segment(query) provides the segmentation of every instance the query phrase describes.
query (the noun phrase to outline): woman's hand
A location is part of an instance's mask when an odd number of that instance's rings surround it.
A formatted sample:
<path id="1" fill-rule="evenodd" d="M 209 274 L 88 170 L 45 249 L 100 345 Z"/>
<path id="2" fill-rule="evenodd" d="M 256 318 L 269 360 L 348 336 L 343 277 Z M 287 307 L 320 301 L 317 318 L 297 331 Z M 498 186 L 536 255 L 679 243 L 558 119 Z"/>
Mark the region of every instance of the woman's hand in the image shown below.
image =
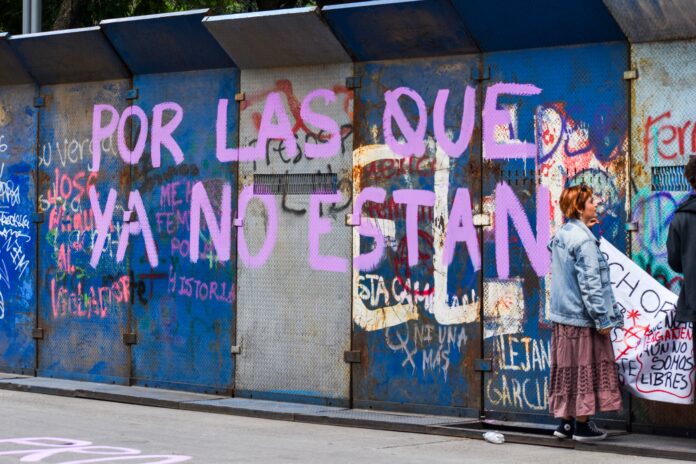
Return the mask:
<path id="1" fill-rule="evenodd" d="M 587 224 L 588 228 L 590 228 L 598 224 L 599 222 L 598 218 L 596 217 L 590 219 L 589 220 Z"/>
<path id="2" fill-rule="evenodd" d="M 597 331 L 599 334 L 604 336 L 609 335 L 612 330 L 612 327 L 607 327 L 609 328 L 599 329 Z"/>

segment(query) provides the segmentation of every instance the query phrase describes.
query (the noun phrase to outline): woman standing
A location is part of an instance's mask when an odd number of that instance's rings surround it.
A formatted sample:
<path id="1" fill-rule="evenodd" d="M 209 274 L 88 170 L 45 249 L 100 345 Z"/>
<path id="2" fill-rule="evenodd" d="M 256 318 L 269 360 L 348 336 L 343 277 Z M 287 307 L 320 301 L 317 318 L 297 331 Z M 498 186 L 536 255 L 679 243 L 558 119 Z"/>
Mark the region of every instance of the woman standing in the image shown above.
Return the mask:
<path id="1" fill-rule="evenodd" d="M 616 305 L 611 287 L 608 263 L 599 249 L 599 242 L 589 228 L 598 223 L 593 193 L 590 188 L 583 185 L 568 188 L 563 191 L 560 200 L 560 207 L 567 221 L 551 240 L 549 247 L 552 253 L 551 312 L 550 320 L 554 322 L 552 338 L 549 404 L 551 413 L 562 421 L 553 435 L 560 438 L 572 438 L 578 441 L 596 441 L 606 438 L 606 432 L 599 429 L 588 418 L 596 413 L 621 410 L 622 405 L 621 396 L 611 341 L 609 335 L 612 329 L 622 325 L 623 317 Z"/>

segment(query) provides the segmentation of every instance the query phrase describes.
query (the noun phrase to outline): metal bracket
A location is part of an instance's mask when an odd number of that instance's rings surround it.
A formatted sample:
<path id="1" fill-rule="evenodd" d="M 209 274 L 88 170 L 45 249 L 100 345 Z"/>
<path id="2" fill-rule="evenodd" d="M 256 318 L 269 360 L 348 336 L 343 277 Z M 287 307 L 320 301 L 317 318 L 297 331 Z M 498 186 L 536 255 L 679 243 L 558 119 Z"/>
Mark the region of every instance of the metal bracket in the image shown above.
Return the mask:
<path id="1" fill-rule="evenodd" d="M 129 100 L 135 100 L 139 98 L 139 92 L 138 88 L 132 88 L 134 89 L 129 89 L 126 94 L 126 99 Z"/>
<path id="2" fill-rule="evenodd" d="M 132 213 L 134 212 L 130 210 L 124 210 L 123 213 L 123 221 L 124 223 L 128 223 L 133 222 Z"/>
<path id="3" fill-rule="evenodd" d="M 244 219 L 242 218 L 234 218 L 233 221 L 233 226 L 238 227 L 243 227 L 244 225 Z"/>
<path id="4" fill-rule="evenodd" d="M 230 353 L 233 354 L 240 354 L 241 352 L 241 345 L 237 344 L 239 345 L 235 345 L 231 346 Z"/>
<path id="5" fill-rule="evenodd" d="M 359 88 L 361 88 L 361 76 L 351 76 L 346 78 L 345 84 L 347 88 L 347 89 L 352 90 Z"/>
<path id="6" fill-rule="evenodd" d="M 32 331 L 32 337 L 35 339 L 39 340 L 44 338 L 44 329 L 42 328 L 34 328 Z"/>
<path id="7" fill-rule="evenodd" d="M 240 92 L 235 94 L 235 101 L 238 102 L 244 101 L 246 99 L 245 92 Z"/>
<path id="8" fill-rule="evenodd" d="M 137 338 L 137 334 L 135 333 L 124 333 L 123 336 L 123 343 L 127 345 L 134 345 L 138 343 Z"/>
<path id="9" fill-rule="evenodd" d="M 478 372 L 490 372 L 493 370 L 492 367 L 492 360 L 488 358 L 485 358 L 481 359 L 475 359 L 474 362 L 474 370 Z"/>
<path id="10" fill-rule="evenodd" d="M 34 98 L 33 106 L 37 108 L 46 106 L 45 105 L 45 101 L 44 97 L 40 96 Z"/>
<path id="11" fill-rule="evenodd" d="M 361 353 L 362 352 L 353 350 L 354 351 L 344 351 L 344 361 L 347 363 L 360 363 L 361 361 Z"/>
<path id="12" fill-rule="evenodd" d="M 626 80 L 634 80 L 638 78 L 639 77 L 637 69 L 631 69 L 623 72 L 623 79 Z"/>
<path id="13" fill-rule="evenodd" d="M 486 213 L 478 213 L 473 215 L 472 219 L 474 227 L 487 227 L 491 226 L 491 221 L 490 214 Z"/>
<path id="14" fill-rule="evenodd" d="M 639 228 L 639 226 L 637 222 L 629 222 L 631 223 L 627 223 L 625 227 L 627 232 L 638 232 Z"/>
<path id="15" fill-rule="evenodd" d="M 471 72 L 471 79 L 479 82 L 486 81 L 491 79 L 491 69 L 489 65 L 488 67 L 483 69 L 483 74 L 481 74 L 481 71 L 477 68 L 473 68 Z"/>
<path id="16" fill-rule="evenodd" d="M 361 225 L 361 216 L 359 215 L 355 215 L 351 213 L 345 215 L 345 225 L 348 226 L 357 226 Z"/>
<path id="17" fill-rule="evenodd" d="M 35 223 L 43 223 L 45 220 L 45 213 L 41 212 L 33 212 L 32 215 L 32 222 Z"/>

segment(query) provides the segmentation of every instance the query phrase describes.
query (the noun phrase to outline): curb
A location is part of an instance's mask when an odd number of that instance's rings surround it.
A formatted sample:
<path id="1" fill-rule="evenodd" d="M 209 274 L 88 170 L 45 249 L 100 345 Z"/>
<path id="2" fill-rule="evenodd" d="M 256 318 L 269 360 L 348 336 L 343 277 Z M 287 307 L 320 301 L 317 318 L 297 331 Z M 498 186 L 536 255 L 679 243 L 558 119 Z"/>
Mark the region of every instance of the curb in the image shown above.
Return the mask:
<path id="1" fill-rule="evenodd" d="M 482 440 L 484 432 L 497 429 L 503 432 L 507 443 L 531 445 L 636 456 L 692 461 L 696 461 L 696 445 L 692 440 L 623 433 L 612 434 L 612 440 L 591 444 L 558 439 L 551 436 L 547 428 L 538 428 L 539 433 L 522 432 L 508 429 L 502 423 L 491 424 L 471 419 L 441 416 L 426 416 L 390 413 L 377 411 L 363 411 L 337 407 L 309 405 L 186 393 L 140 387 L 132 387 L 57 380 L 65 385 L 50 386 L 52 379 L 18 376 L 10 378 L 3 376 L 0 380 L 0 390 L 34 393 L 180 410 L 295 422 L 444 436 Z M 32 384 L 40 381 L 43 385 Z"/>

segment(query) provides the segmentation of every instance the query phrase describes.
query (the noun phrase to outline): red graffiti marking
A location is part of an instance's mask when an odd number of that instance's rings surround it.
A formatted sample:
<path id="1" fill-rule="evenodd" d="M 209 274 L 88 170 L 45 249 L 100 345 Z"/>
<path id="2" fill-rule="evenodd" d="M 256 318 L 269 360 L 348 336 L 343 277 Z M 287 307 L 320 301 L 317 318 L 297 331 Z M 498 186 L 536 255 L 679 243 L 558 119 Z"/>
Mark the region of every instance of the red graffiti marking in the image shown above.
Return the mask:
<path id="1" fill-rule="evenodd" d="M 649 115 L 644 123 L 643 132 L 644 158 L 647 163 L 652 155 L 655 159 L 658 155 L 661 159 L 671 160 L 696 152 L 696 125 L 691 121 L 686 121 L 680 124 L 673 125 L 668 122 L 671 117 L 671 111 L 667 111 L 654 118 Z M 687 132 L 690 130 L 690 151 L 686 151 Z"/>

